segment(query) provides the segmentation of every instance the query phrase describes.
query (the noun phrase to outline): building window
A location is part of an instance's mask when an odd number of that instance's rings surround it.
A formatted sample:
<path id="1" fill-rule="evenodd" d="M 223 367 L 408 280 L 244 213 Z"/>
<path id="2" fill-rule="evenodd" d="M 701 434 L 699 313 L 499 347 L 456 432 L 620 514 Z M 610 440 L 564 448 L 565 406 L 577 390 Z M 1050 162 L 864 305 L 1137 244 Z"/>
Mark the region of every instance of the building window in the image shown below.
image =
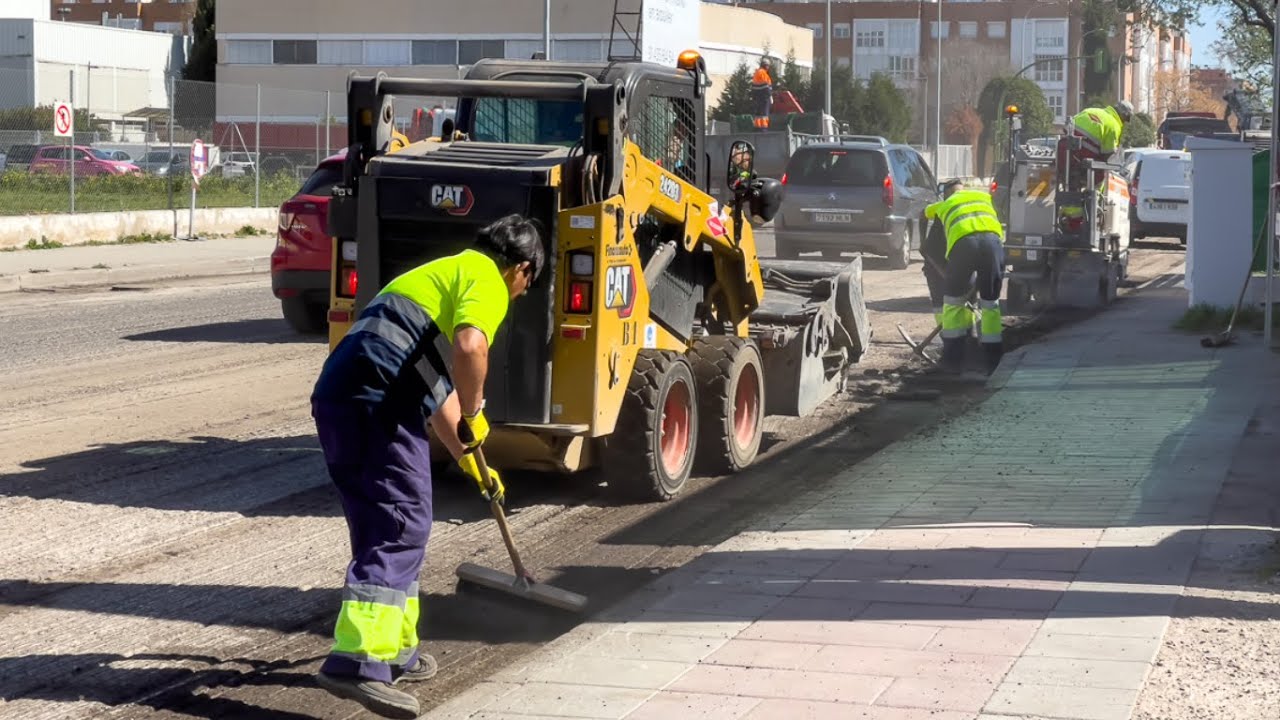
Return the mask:
<path id="1" fill-rule="evenodd" d="M 411 60 L 413 65 L 457 65 L 458 56 L 457 41 L 451 40 L 418 40 L 412 41 L 411 52 Z"/>
<path id="2" fill-rule="evenodd" d="M 1055 123 L 1061 123 L 1065 122 L 1065 93 L 1059 92 L 1049 92 L 1044 94 L 1046 102 L 1053 116 Z"/>
<path id="3" fill-rule="evenodd" d="M 914 82 L 917 78 L 917 58 L 913 56 L 890 56 L 888 59 L 888 73 L 893 79 L 899 83 L 907 83 Z"/>
<path id="4" fill-rule="evenodd" d="M 844 57 L 836 57 L 834 65 L 837 68 L 846 68 L 850 67 L 851 63 L 851 59 L 846 56 Z"/>
<path id="5" fill-rule="evenodd" d="M 152 29 L 156 32 L 175 34 L 182 34 L 185 30 L 185 23 L 181 22 L 155 22 Z"/>
<path id="6" fill-rule="evenodd" d="M 314 65 L 317 61 L 317 40 L 275 40 L 273 51 L 273 63 L 288 65 Z"/>
<path id="7" fill-rule="evenodd" d="M 1035 59 L 1037 63 L 1044 62 L 1035 66 L 1035 79 L 1036 83 L 1059 84 L 1065 80 L 1065 61 L 1060 59 L 1055 61 L 1052 59 L 1060 56 L 1054 55 L 1037 55 Z"/>
<path id="8" fill-rule="evenodd" d="M 363 43 L 359 41 L 334 41 L 324 40 L 317 43 L 317 58 L 318 64 L 327 65 L 338 65 L 351 66 L 363 64 Z"/>
<path id="9" fill-rule="evenodd" d="M 950 21 L 945 21 L 941 23 L 941 36 L 944 40 L 949 37 L 949 31 Z M 936 39 L 939 37 L 939 23 L 935 21 L 930 23 L 931 33 L 930 37 Z"/>
<path id="10" fill-rule="evenodd" d="M 226 44 L 226 55 L 228 64 L 255 64 L 264 65 L 272 63 L 273 49 L 271 40 L 228 40 Z"/>
<path id="11" fill-rule="evenodd" d="M 846 39 L 850 37 L 850 25 L 847 23 L 837 23 L 833 25 L 832 33 L 832 37 L 836 39 Z"/>
<path id="12" fill-rule="evenodd" d="M 856 48 L 885 48 L 885 30 L 858 30 L 855 42 Z"/>
<path id="13" fill-rule="evenodd" d="M 820 23 L 809 23 L 805 25 L 813 32 L 814 39 L 822 39 L 824 35 L 824 25 Z"/>
<path id="14" fill-rule="evenodd" d="M 962 21 L 958 23 L 958 32 L 960 38 L 976 38 L 978 35 L 978 23 L 970 21 Z"/>
<path id="15" fill-rule="evenodd" d="M 598 40 L 553 40 L 552 53 L 553 59 L 558 61 L 579 62 L 601 62 L 606 58 L 602 41 Z"/>
<path id="16" fill-rule="evenodd" d="M 505 40 L 461 40 L 459 44 L 458 56 L 460 65 L 470 65 L 486 58 L 505 58 Z"/>
<path id="17" fill-rule="evenodd" d="M 1006 24 L 1002 20 L 997 22 L 987 22 L 987 36 L 990 38 L 1006 38 Z"/>
<path id="18" fill-rule="evenodd" d="M 406 40 L 365 40 L 363 44 L 364 65 L 372 66 L 393 67 L 410 65 L 412 60 L 412 41 Z"/>

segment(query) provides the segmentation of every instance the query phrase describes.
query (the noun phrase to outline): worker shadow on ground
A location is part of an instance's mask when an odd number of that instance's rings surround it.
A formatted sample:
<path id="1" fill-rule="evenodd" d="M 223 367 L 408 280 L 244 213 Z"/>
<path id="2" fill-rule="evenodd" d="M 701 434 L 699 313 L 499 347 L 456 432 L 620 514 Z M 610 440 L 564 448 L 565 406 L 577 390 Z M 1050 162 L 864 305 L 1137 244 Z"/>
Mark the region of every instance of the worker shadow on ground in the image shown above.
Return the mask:
<path id="1" fill-rule="evenodd" d="M 909 313 L 932 314 L 933 310 L 930 299 L 926 296 L 913 296 L 884 299 L 886 300 L 866 300 L 866 307 L 873 312 L 898 313 Z"/>
<path id="2" fill-rule="evenodd" d="M 215 688 L 230 686 L 314 686 L 313 673 L 297 670 L 297 666 L 313 664 L 316 659 L 267 662 L 247 659 L 160 653 L 117 654 L 100 653 L 71 655 L 33 655 L 0 659 L 0 702 L 35 701 L 74 703 L 93 702 L 109 707 L 141 706 L 198 718 L 235 718 L 249 720 L 314 720 L 315 715 L 258 706 L 232 698 L 195 691 L 201 687 Z M 166 686 L 173 690 L 156 692 Z"/>
<path id="3" fill-rule="evenodd" d="M 1185 253 L 1186 247 L 1175 238 L 1147 238 L 1139 240 L 1132 240 L 1130 244 L 1130 250 L 1143 250 L 1163 252 L 1172 254 L 1175 253 Z"/>
<path id="4" fill-rule="evenodd" d="M 122 339 L 130 341 L 187 343 L 205 342 L 220 343 L 295 344 L 316 344 L 327 343 L 328 339 L 325 334 L 303 335 L 290 328 L 282 318 L 260 318 L 235 321 L 211 323 L 158 330 L 123 336 Z"/>

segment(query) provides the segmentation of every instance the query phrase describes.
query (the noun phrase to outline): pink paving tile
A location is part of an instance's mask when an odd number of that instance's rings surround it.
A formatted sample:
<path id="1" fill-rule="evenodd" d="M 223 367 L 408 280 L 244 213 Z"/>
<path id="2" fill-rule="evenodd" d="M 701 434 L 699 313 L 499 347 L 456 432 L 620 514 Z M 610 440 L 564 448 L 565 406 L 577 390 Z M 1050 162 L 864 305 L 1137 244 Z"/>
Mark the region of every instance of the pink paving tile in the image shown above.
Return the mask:
<path id="1" fill-rule="evenodd" d="M 812 700 L 869 704 L 891 684 L 892 678 L 844 673 L 833 673 L 787 670 L 745 668 L 699 664 L 668 686 L 668 691 L 717 694 L 766 698 Z"/>
<path id="2" fill-rule="evenodd" d="M 998 677 L 990 682 L 972 682 L 934 678 L 913 678 L 898 678 L 884 694 L 876 700 L 877 705 L 917 708 L 928 710 L 944 710 L 970 712 L 978 713 L 994 694 L 998 685 Z"/>
<path id="3" fill-rule="evenodd" d="M 762 701 L 758 698 L 736 697 L 714 694 L 681 693 L 664 691 L 657 694 L 631 713 L 626 716 L 626 720 L 670 720 L 677 718 L 684 720 L 738 720 Z"/>
<path id="4" fill-rule="evenodd" d="M 1078 571 L 1084 563 L 1090 552 L 1088 548 L 1072 548 L 1070 549 L 1054 549 L 1030 550 L 1010 552 L 1000 565 L 1002 568 L 1053 571 Z"/>
<path id="5" fill-rule="evenodd" d="M 855 556 L 847 560 L 840 561 L 830 565 L 824 570 L 816 575 L 816 579 L 831 580 L 862 580 L 885 579 L 899 579 L 905 576 L 913 567 L 908 563 L 900 562 L 879 562 L 867 559 L 860 556 Z"/>
<path id="6" fill-rule="evenodd" d="M 1021 626 L 996 629 L 962 628 L 942 628 L 925 648 L 932 651 L 957 652 L 964 653 L 979 652 L 997 655 L 1017 656 L 1022 654 L 1038 631 L 1038 626 L 1030 623 Z"/>
<path id="7" fill-rule="evenodd" d="M 941 628 L 927 626 L 855 621 L 837 622 L 768 621 L 762 620 L 755 623 L 739 636 L 745 639 L 768 640 L 839 645 L 898 648 L 912 650 L 924 649 Z"/>
<path id="8" fill-rule="evenodd" d="M 834 597 L 860 599 L 876 602 L 906 602 L 945 605 L 963 605 L 974 592 L 974 588 L 941 584 L 885 580 L 823 580 L 819 579 L 805 584 L 793 593 L 797 597 Z"/>
<path id="9" fill-rule="evenodd" d="M 730 641 L 706 658 L 703 662 L 720 665 L 785 669 L 797 669 L 821 650 L 821 645 L 798 642 L 768 641 L 736 639 Z"/>
<path id="10" fill-rule="evenodd" d="M 940 712 L 911 708 L 880 707 L 874 706 L 869 707 L 836 703 L 787 700 L 765 700 L 758 705 L 742 720 L 974 720 L 974 713 Z M 669 716 L 674 720 L 677 716 Z"/>
<path id="11" fill-rule="evenodd" d="M 899 678 L 929 678 L 986 683 L 996 683 L 1006 674 L 1017 658 L 1011 656 L 965 653 L 956 653 L 845 646 L 826 646 L 802 667 L 807 670 L 887 676 Z"/>
<path id="12" fill-rule="evenodd" d="M 825 621 L 848 621 L 868 608 L 870 603 L 864 600 L 851 598 L 813 598 L 789 597 L 781 601 L 760 619 L 766 621 L 795 621 L 802 620 Z"/>
<path id="13" fill-rule="evenodd" d="M 872 603 L 856 620 L 939 626 L 961 627 L 984 626 L 992 628 L 1017 626 L 1026 623 L 1041 623 L 1044 617 L 1042 612 L 993 608 L 986 608 L 880 602 Z"/>

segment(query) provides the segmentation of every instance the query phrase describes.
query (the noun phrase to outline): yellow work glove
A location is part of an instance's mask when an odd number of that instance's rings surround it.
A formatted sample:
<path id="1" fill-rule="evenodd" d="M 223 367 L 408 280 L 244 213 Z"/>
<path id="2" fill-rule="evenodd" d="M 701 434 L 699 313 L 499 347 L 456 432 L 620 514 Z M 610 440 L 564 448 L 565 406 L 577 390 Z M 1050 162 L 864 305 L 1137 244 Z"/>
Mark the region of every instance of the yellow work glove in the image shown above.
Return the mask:
<path id="1" fill-rule="evenodd" d="M 457 425 L 457 433 L 461 441 L 468 451 L 472 451 L 482 445 L 489 435 L 490 427 L 482 409 L 470 416 L 463 414 Z"/>
<path id="2" fill-rule="evenodd" d="M 461 468 L 479 487 L 482 495 L 486 501 L 496 499 L 500 505 L 505 502 L 505 488 L 497 471 L 490 466 L 488 482 L 481 479 L 479 467 L 474 454 L 468 453 L 459 458 L 458 463 Z M 490 485 L 497 491 L 491 494 Z"/>

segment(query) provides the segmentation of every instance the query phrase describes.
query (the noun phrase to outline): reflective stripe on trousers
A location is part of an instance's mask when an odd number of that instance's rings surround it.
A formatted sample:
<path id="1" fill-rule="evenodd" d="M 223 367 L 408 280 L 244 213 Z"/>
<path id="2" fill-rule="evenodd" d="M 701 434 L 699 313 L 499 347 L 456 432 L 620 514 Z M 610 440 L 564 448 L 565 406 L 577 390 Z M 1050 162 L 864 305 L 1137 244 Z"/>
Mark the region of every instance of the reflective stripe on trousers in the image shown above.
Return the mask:
<path id="1" fill-rule="evenodd" d="M 981 336 L 981 343 L 1002 343 L 1002 313 L 998 300 L 992 301 L 981 299 L 979 305 Z"/>
<path id="2" fill-rule="evenodd" d="M 411 660 L 418 650 L 419 586 L 415 581 L 406 592 L 372 585 L 350 584 L 344 586 L 341 606 L 334 633 L 335 641 L 329 654 L 350 659 L 360 663 L 375 662 L 401 667 Z"/>
<path id="3" fill-rule="evenodd" d="M 975 320 L 973 312 L 966 305 L 965 298 L 953 296 L 944 296 L 940 324 L 942 328 L 940 335 L 944 339 L 951 339 L 964 337 L 970 334 Z"/>

